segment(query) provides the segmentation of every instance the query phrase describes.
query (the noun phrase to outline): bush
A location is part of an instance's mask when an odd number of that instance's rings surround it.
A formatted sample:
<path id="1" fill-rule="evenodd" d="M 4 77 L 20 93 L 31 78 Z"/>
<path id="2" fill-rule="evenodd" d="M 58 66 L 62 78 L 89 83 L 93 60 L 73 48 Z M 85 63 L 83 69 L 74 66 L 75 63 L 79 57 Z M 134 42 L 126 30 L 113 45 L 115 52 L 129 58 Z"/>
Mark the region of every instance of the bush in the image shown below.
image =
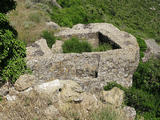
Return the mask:
<path id="1" fill-rule="evenodd" d="M 4 31 L 0 30 L 0 75 L 2 76 L 3 80 L 3 82 L 7 81 L 11 81 L 9 82 L 14 83 L 19 76 L 25 72 L 26 68 L 26 64 L 24 58 L 25 56 L 26 58 L 26 53 L 25 44 L 21 41 L 15 39 L 13 33 L 11 31 L 7 30 Z"/>
<path id="2" fill-rule="evenodd" d="M 155 108 L 156 100 L 154 96 L 154 95 L 148 93 L 142 90 L 137 89 L 133 88 L 130 89 L 126 91 L 125 92 L 125 101 L 126 105 L 133 107 L 138 111 L 149 112 L 155 111 Z"/>
<path id="3" fill-rule="evenodd" d="M 14 39 L 17 35 L 17 33 L 15 29 L 11 26 L 10 25 L 8 20 L 6 16 L 5 15 L 5 14 L 0 13 L 0 28 L 1 32 L 5 31 L 6 29 L 12 31 L 13 33 Z"/>
<path id="4" fill-rule="evenodd" d="M 69 40 L 66 40 L 62 46 L 64 54 L 65 53 L 78 53 L 87 52 L 91 52 L 92 51 L 92 47 L 91 46 L 88 42 L 84 41 L 81 41 L 77 38 L 73 38 Z"/>
<path id="5" fill-rule="evenodd" d="M 153 94 L 158 94 L 160 95 L 160 68 L 160 59 L 150 59 L 150 60 L 144 63 L 140 61 L 139 65 L 136 71 L 133 76 L 133 86 L 139 89 L 142 89 L 149 92 Z"/>
<path id="6" fill-rule="evenodd" d="M 45 31 L 43 31 L 42 36 L 45 40 L 46 38 L 46 41 L 48 45 L 49 48 L 52 48 L 52 46 L 56 41 L 56 37 L 55 37 L 53 32 Z"/>

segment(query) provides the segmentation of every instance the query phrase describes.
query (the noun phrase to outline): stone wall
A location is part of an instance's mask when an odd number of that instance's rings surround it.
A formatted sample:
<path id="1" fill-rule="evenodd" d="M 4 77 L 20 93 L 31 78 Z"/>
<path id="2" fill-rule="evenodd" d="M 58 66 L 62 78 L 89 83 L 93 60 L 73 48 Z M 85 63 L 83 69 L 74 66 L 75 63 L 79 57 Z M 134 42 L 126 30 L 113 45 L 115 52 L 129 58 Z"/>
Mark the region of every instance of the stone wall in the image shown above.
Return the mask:
<path id="1" fill-rule="evenodd" d="M 74 53 L 65 54 L 61 53 L 53 54 L 49 48 L 48 48 L 46 43 L 44 39 L 39 40 L 31 46 L 27 48 L 27 63 L 29 67 L 33 70 L 33 74 L 38 78 L 39 83 L 46 81 L 50 81 L 56 79 L 68 80 L 67 79 L 73 80 L 80 84 L 84 89 L 89 90 L 94 89 L 101 88 L 109 82 L 114 81 L 126 87 L 132 86 L 132 78 L 133 74 L 137 67 L 139 62 L 139 48 L 135 37 L 125 32 L 121 31 L 112 25 L 105 23 L 96 23 L 94 24 L 85 25 L 79 24 L 70 29 L 66 29 L 62 30 L 55 35 L 61 37 L 65 40 L 74 36 L 81 38 L 87 39 L 93 45 L 97 46 L 101 40 L 105 41 L 109 41 L 117 49 L 103 52 L 95 52 L 78 54 Z"/>

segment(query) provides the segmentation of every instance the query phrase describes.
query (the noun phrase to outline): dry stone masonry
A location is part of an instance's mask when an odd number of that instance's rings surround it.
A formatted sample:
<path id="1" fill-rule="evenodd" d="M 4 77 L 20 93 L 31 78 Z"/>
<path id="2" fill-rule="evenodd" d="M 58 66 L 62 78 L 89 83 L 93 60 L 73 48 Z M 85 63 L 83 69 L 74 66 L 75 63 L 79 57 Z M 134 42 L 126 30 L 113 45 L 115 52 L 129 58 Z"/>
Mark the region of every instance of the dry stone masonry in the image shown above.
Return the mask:
<path id="1" fill-rule="evenodd" d="M 72 27 L 74 28 L 68 28 L 60 30 L 60 32 L 56 33 L 56 36 L 62 38 L 62 42 L 60 42 L 55 45 L 59 51 L 56 51 L 55 48 L 52 48 L 53 52 L 49 49 L 44 38 L 36 42 L 31 46 L 27 48 L 27 65 L 33 70 L 33 74 L 36 76 L 38 83 L 41 83 L 57 79 L 66 80 L 71 80 L 75 81 L 82 86 L 83 89 L 88 90 L 93 90 L 101 88 L 109 82 L 115 81 L 123 86 L 128 87 L 132 85 L 132 78 L 133 74 L 137 67 L 139 62 L 139 48 L 135 37 L 125 32 L 120 30 L 111 24 L 103 23 L 96 23 L 87 25 L 79 24 Z M 88 53 L 86 52 L 81 54 L 75 53 L 69 53 L 65 54 L 61 53 L 62 51 L 61 47 L 56 45 L 62 45 L 63 41 L 75 36 L 81 39 L 84 39 L 91 43 L 96 48 L 101 42 L 103 43 L 108 42 L 112 45 L 114 49 L 109 51 L 101 52 L 92 52 Z"/>

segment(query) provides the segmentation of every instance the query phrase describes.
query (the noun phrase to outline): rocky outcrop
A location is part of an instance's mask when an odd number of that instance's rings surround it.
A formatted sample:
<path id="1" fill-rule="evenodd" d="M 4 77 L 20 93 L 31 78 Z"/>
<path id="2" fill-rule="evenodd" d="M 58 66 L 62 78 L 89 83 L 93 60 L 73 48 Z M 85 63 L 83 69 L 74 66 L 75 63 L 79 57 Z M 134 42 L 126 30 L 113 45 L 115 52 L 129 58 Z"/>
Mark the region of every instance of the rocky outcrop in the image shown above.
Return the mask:
<path id="1" fill-rule="evenodd" d="M 135 113 L 133 108 L 125 107 L 122 106 L 123 96 L 123 91 L 117 88 L 114 88 L 109 91 L 103 91 L 101 92 L 105 94 L 97 95 L 99 94 L 92 94 L 83 90 L 81 86 L 74 81 L 72 80 L 57 80 L 59 79 L 33 86 L 23 91 L 17 92 L 10 91 L 10 92 L 6 97 L 7 102 L 3 105 L 5 106 L 4 108 L 2 103 L 3 110 L 0 110 L 1 113 L 0 116 L 2 116 L 3 120 L 7 120 L 11 118 L 14 120 L 21 119 L 31 119 L 35 117 L 40 120 L 61 119 L 65 120 L 65 114 L 62 112 L 66 112 L 72 109 L 75 113 L 79 113 L 84 115 L 83 119 L 91 112 L 95 112 L 95 110 L 99 110 L 104 108 L 107 107 L 112 107 L 117 113 L 121 113 L 121 115 L 124 115 L 124 120 L 132 120 L 134 119 L 130 119 L 135 117 Z M 22 87 L 19 88 L 21 88 L 24 86 L 21 84 Z M 105 99 L 100 99 L 103 97 Z M 73 118 L 68 118 L 71 119 Z"/>
<path id="2" fill-rule="evenodd" d="M 124 95 L 123 91 L 118 88 L 114 88 L 109 91 L 103 91 L 103 86 L 110 82 L 114 81 L 126 87 L 130 87 L 132 84 L 132 78 L 133 74 L 137 67 L 139 62 L 139 48 L 135 37 L 125 32 L 121 31 L 112 25 L 105 23 L 96 24 L 82 25 L 83 24 L 76 25 L 72 28 L 63 29 L 55 35 L 58 37 L 62 37 L 62 41 L 57 41 L 52 47 L 52 49 L 49 49 L 45 39 L 41 39 L 37 41 L 33 44 L 27 48 L 27 58 L 26 56 L 27 65 L 33 72 L 31 76 L 27 74 L 22 76 L 18 79 L 13 87 L 7 91 L 7 95 L 4 95 L 5 103 L 0 106 L 4 108 L 0 111 L 0 116 L 2 116 L 3 120 L 7 120 L 11 119 L 15 120 L 22 119 L 37 119 L 41 120 L 60 119 L 65 120 L 65 113 L 72 109 L 75 113 L 75 111 L 85 116 L 90 112 L 106 107 L 111 106 L 117 111 L 118 111 L 124 115 L 124 120 L 134 120 L 136 113 L 134 109 L 135 108 L 125 107 L 122 104 Z M 61 46 L 66 39 L 73 37 L 74 36 L 88 40 L 94 47 L 98 46 L 100 42 L 108 42 L 113 45 L 114 50 L 112 50 L 101 52 L 95 52 L 87 53 L 87 52 L 80 54 L 75 53 L 63 54 Z"/>
<path id="3" fill-rule="evenodd" d="M 76 36 L 82 39 L 85 39 L 95 46 L 96 46 L 101 42 L 109 42 L 117 49 L 103 52 L 97 52 L 77 54 L 75 53 L 65 54 L 54 52 L 52 53 L 47 46 L 46 42 L 43 40 L 38 41 L 31 46 L 32 47 L 27 48 L 27 64 L 33 71 L 33 73 L 39 81 L 49 81 L 55 79 L 60 79 L 64 80 L 70 79 L 75 81 L 79 83 L 85 88 L 89 90 L 93 88 L 90 87 L 96 87 L 101 88 L 109 82 L 115 81 L 123 86 L 128 87 L 132 85 L 132 76 L 138 65 L 139 59 L 139 48 L 135 37 L 125 32 L 121 31 L 112 25 L 105 23 L 97 23 L 93 24 L 85 25 L 79 24 L 70 29 L 63 29 L 55 35 L 64 39 L 63 40 Z M 52 51 L 56 51 L 57 44 L 63 44 L 61 42 L 57 43 L 53 46 Z M 58 45 L 58 52 L 61 49 Z"/>

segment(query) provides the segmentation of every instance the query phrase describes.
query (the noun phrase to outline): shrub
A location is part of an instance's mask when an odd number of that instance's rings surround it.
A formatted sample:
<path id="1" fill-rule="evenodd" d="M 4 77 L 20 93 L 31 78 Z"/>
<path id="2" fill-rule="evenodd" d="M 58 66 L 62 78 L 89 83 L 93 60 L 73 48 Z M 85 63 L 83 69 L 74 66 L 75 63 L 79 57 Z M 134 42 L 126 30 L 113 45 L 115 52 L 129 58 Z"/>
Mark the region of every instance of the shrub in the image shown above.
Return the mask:
<path id="1" fill-rule="evenodd" d="M 64 54 L 65 53 L 78 53 L 87 52 L 91 52 L 92 51 L 92 47 L 91 46 L 88 42 L 84 41 L 81 41 L 77 38 L 73 38 L 69 40 L 66 40 L 62 46 Z"/>
<path id="2" fill-rule="evenodd" d="M 26 52 L 25 45 L 22 41 L 20 41 L 15 39 L 12 32 L 8 30 L 6 30 L 2 32 L 2 30 L 0 30 L 0 75 L 2 76 L 3 80 L 3 82 L 7 81 L 11 81 L 9 82 L 14 83 L 19 76 L 25 72 L 26 68 L 26 64 L 24 58 L 26 55 L 25 50 Z"/>
<path id="3" fill-rule="evenodd" d="M 45 31 L 42 32 L 42 36 L 45 40 L 46 38 L 46 41 L 48 45 L 49 48 L 52 48 L 52 46 L 55 42 L 56 41 L 56 37 L 55 37 L 53 32 L 50 32 L 45 30 Z"/>
<path id="4" fill-rule="evenodd" d="M 150 59 L 150 60 L 144 63 L 140 61 L 139 65 L 136 71 L 133 76 L 133 86 L 139 89 L 142 89 L 149 92 L 153 94 L 159 94 L 160 96 L 159 90 L 160 92 L 160 59 Z"/>
<path id="5" fill-rule="evenodd" d="M 126 91 L 125 92 L 125 101 L 126 105 L 133 107 L 138 111 L 149 112 L 155 111 L 155 107 L 156 101 L 155 97 L 151 94 L 148 93 L 144 91 L 139 89 L 132 88 Z"/>
<path id="6" fill-rule="evenodd" d="M 7 29 L 8 30 L 12 31 L 14 34 L 13 33 L 14 39 L 17 35 L 17 33 L 15 29 L 11 26 L 10 25 L 8 20 L 6 16 L 5 15 L 5 14 L 0 13 L 0 28 L 1 32 L 2 32 Z"/>

